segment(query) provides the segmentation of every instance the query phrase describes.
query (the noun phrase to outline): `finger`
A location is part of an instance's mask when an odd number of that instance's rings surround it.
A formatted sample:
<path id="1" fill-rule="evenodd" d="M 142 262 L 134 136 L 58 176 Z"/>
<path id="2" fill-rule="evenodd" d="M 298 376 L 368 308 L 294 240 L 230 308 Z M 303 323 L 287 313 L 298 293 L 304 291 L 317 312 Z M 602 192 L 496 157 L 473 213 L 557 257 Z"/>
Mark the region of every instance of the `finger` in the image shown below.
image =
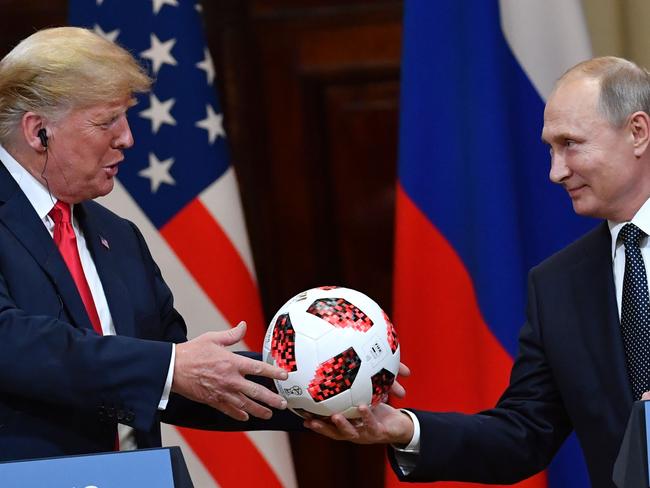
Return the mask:
<path id="1" fill-rule="evenodd" d="M 283 369 L 255 359 L 239 356 L 240 359 L 239 372 L 245 375 L 254 375 L 267 377 L 273 379 L 282 380 L 286 380 L 289 374 Z"/>
<path id="2" fill-rule="evenodd" d="M 403 363 L 400 362 L 398 373 L 399 376 L 403 376 L 405 377 L 410 376 L 411 372 L 409 368 Z"/>
<path id="3" fill-rule="evenodd" d="M 218 402 L 209 405 L 216 409 L 236 420 L 242 421 L 246 421 L 249 419 L 249 415 L 246 412 L 235 407 L 231 404 L 226 402 Z"/>
<path id="4" fill-rule="evenodd" d="M 350 440 L 355 439 L 359 436 L 355 431 L 355 437 L 347 437 L 340 432 L 334 425 L 315 419 L 308 419 L 302 424 L 307 428 L 321 435 L 331 438 L 335 440 Z"/>
<path id="5" fill-rule="evenodd" d="M 204 401 L 209 405 L 220 410 L 224 411 L 223 409 L 227 407 L 230 410 L 234 410 L 243 412 L 244 397 L 239 392 L 223 391 L 216 393 L 214 392 Z"/>
<path id="6" fill-rule="evenodd" d="M 240 409 L 255 417 L 269 420 L 272 416 L 272 411 L 264 406 L 248 398 L 241 394 L 242 402 Z"/>
<path id="7" fill-rule="evenodd" d="M 357 429 L 349 422 L 347 418 L 340 414 L 336 414 L 331 417 L 332 423 L 336 426 L 340 433 L 350 439 L 355 439 L 359 437 L 359 433 Z"/>
<path id="8" fill-rule="evenodd" d="M 650 400 L 650 391 L 648 391 L 642 394 L 641 400 Z"/>
<path id="9" fill-rule="evenodd" d="M 282 410 L 287 407 L 287 401 L 281 396 L 273 392 L 264 386 L 252 381 L 246 380 L 241 390 L 245 396 L 257 402 L 263 403 L 271 407 Z"/>
<path id="10" fill-rule="evenodd" d="M 228 330 L 214 333 L 214 342 L 222 346 L 228 346 L 233 345 L 242 340 L 246 332 L 247 328 L 245 321 L 241 321 L 237 326 Z"/>
<path id="11" fill-rule="evenodd" d="M 367 405 L 360 405 L 358 408 L 364 427 L 369 431 L 374 433 L 379 431 L 380 425 L 375 416 Z"/>
<path id="12" fill-rule="evenodd" d="M 406 395 L 406 391 L 402 385 L 397 381 L 395 381 L 391 386 L 391 388 L 390 393 L 394 396 L 398 398 L 404 398 Z"/>

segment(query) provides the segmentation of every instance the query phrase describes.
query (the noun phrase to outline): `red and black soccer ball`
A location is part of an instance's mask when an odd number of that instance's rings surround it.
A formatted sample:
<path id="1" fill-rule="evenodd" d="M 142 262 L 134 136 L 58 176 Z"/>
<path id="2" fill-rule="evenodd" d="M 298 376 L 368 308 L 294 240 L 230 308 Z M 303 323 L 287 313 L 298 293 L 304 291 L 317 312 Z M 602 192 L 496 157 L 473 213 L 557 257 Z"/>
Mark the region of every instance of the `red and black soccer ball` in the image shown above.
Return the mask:
<path id="1" fill-rule="evenodd" d="M 388 392 L 397 375 L 400 362 L 400 349 L 395 329 L 384 311 L 371 299 L 359 291 L 341 287 L 327 286 L 304 291 L 291 299 L 276 313 L 267 330 L 263 347 L 264 360 L 286 370 L 289 375 L 286 381 L 275 381 L 278 392 L 287 399 L 288 407 L 300 416 L 329 416 L 335 413 L 341 413 L 349 418 L 358 417 L 357 406 L 361 404 L 374 405 L 387 399 Z"/>

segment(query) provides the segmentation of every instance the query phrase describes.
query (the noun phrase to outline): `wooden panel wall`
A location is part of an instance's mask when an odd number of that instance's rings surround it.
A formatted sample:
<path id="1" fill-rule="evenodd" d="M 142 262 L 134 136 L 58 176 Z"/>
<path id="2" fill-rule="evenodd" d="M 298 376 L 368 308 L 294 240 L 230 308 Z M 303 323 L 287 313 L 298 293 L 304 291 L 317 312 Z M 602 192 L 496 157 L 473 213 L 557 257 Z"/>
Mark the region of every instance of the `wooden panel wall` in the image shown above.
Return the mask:
<path id="1" fill-rule="evenodd" d="M 393 213 L 396 167 L 399 75 L 401 43 L 401 1 L 367 2 L 300 0 L 260 0 L 256 1 L 217 1 L 205 5 L 210 41 L 217 62 L 229 133 L 239 177 L 265 311 L 268 317 L 291 296 L 304 289 L 323 284 L 345 285 L 365 291 L 390 310 L 393 242 Z M 363 486 L 382 486 L 384 449 L 376 447 L 357 447 L 301 434 L 291 436 L 301 486 L 330 486 L 353 483 Z"/>
<path id="2" fill-rule="evenodd" d="M 391 300 L 394 202 L 395 189 L 402 2 L 398 0 L 211 0 L 203 2 L 208 38 L 217 69 L 217 75 L 234 164 L 238 174 L 263 303 L 268 318 L 293 294 L 316 285 L 338 284 L 363 290 L 390 311 Z M 366 487 L 383 485 L 384 448 L 360 447 L 329 441 L 308 433 L 291 436 L 300 486 L 320 487 L 353 484 Z M 67 6 L 65 0 L 0 0 L 3 23 L 0 39 L 0 54 L 36 29 L 65 23 Z"/>

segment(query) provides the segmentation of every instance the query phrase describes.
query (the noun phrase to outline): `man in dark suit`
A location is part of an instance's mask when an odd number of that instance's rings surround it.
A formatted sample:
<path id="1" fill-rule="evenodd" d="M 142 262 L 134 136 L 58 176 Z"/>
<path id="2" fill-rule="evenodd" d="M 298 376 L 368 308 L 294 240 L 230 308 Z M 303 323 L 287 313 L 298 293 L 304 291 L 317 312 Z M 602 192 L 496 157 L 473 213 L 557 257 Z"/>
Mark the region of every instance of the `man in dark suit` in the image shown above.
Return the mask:
<path id="1" fill-rule="evenodd" d="M 575 430 L 583 448 L 593 487 L 613 488 L 612 471 L 633 401 L 650 390 L 650 305 L 644 261 L 650 259 L 650 101 L 650 74 L 627 60 L 609 57 L 590 60 L 573 67 L 559 80 L 546 105 L 542 137 L 551 150 L 550 180 L 566 188 L 577 214 L 607 219 L 591 232 L 533 269 L 529 276 L 527 320 L 520 333 L 518 355 L 512 370 L 510 383 L 495 408 L 473 415 L 396 410 L 384 404 L 372 410 L 363 407 L 362 423 L 355 425 L 336 415 L 332 424 L 317 420 L 308 421 L 309 428 L 331 437 L 362 443 L 390 443 L 395 447 L 389 450 L 392 466 L 400 478 L 411 481 L 457 480 L 490 483 L 510 483 L 526 478 L 546 467 L 570 431 Z"/>
<path id="2" fill-rule="evenodd" d="M 150 79 L 127 51 L 83 28 L 57 28 L 37 32 L 19 44 L 0 64 L 0 461 L 114 450 L 118 423 L 122 442 L 139 447 L 160 446 L 160 421 L 210 429 L 239 430 L 298 426 L 298 422 L 283 418 L 280 412 L 271 421 L 272 408 L 285 409 L 286 403 L 280 396 L 244 375 L 284 379 L 287 372 L 249 357 L 229 352 L 224 346 L 235 344 L 245 335 L 245 323 L 227 332 L 208 333 L 187 342 L 185 324 L 174 308 L 172 296 L 137 227 L 90 200 L 111 191 L 124 151 L 134 143 L 125 114 L 134 103 L 133 94 L 149 90 Z"/>

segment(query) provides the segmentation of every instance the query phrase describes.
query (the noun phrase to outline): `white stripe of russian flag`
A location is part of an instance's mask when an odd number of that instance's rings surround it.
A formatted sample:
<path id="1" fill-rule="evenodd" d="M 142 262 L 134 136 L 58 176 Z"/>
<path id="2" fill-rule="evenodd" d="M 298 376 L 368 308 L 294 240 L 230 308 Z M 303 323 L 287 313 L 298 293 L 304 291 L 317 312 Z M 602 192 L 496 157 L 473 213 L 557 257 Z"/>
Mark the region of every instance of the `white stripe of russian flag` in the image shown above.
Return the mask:
<path id="1" fill-rule="evenodd" d="M 515 57 L 528 76 L 543 101 L 549 96 L 556 81 L 566 70 L 578 63 L 592 57 L 592 52 L 587 27 L 580 0 L 500 0 L 501 27 L 505 37 Z"/>

